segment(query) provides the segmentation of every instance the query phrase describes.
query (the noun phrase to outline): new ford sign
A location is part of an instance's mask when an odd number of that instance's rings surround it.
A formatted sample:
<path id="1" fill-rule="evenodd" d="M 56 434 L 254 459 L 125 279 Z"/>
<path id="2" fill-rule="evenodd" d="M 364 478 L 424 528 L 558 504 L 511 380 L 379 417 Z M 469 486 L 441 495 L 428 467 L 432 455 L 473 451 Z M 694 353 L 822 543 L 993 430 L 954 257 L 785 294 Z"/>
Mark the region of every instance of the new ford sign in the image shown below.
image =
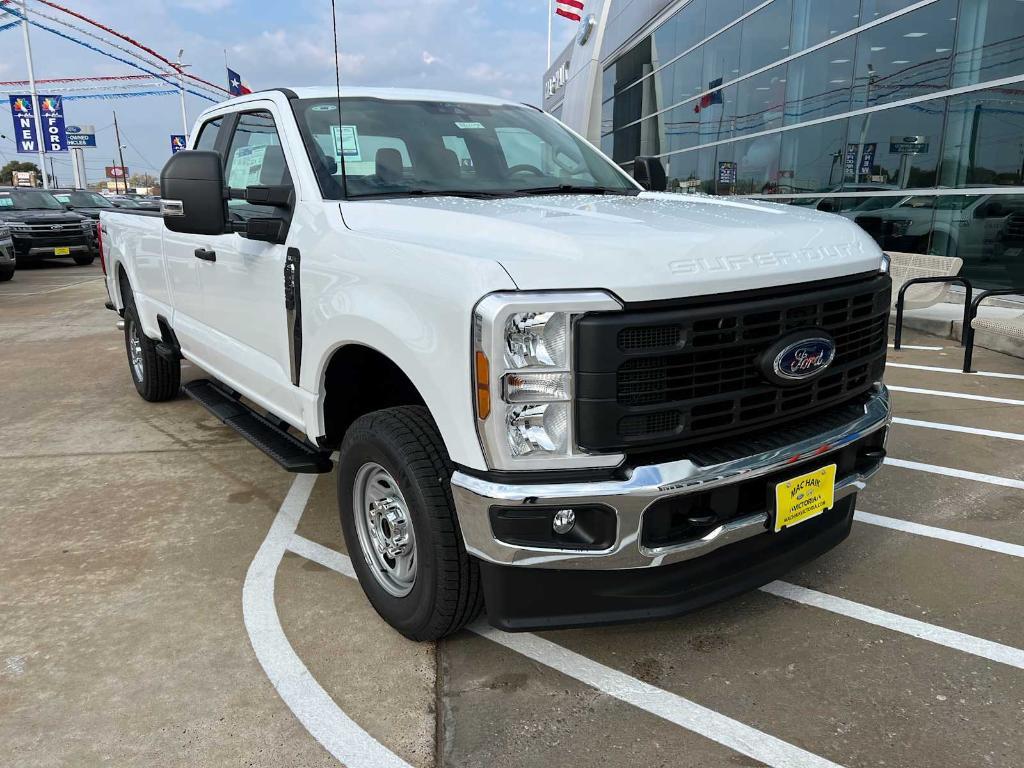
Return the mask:
<path id="1" fill-rule="evenodd" d="M 827 334 L 821 331 L 809 330 L 791 334 L 781 339 L 766 350 L 760 360 L 760 367 L 763 375 L 771 382 L 783 386 L 787 386 L 802 383 L 823 373 L 834 360 L 836 353 L 835 341 Z"/>

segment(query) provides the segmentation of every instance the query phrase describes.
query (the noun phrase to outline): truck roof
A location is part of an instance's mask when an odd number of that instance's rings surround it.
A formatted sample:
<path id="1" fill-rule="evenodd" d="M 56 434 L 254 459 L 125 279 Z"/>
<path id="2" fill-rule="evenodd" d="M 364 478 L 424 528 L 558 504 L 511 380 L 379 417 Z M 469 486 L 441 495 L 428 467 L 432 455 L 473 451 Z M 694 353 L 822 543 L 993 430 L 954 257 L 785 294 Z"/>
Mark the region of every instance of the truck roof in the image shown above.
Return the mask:
<path id="1" fill-rule="evenodd" d="M 401 101 L 426 101 L 471 103 L 496 106 L 501 105 L 521 105 L 516 102 L 478 94 L 459 92 L 424 89 L 369 87 L 342 87 L 341 98 L 371 98 Z M 333 98 L 338 94 L 335 86 L 313 86 L 305 87 L 270 89 L 294 94 L 300 99 L 317 98 Z M 267 95 L 266 89 L 220 103 L 207 111 L 214 111 L 235 103 L 243 103 Z"/>

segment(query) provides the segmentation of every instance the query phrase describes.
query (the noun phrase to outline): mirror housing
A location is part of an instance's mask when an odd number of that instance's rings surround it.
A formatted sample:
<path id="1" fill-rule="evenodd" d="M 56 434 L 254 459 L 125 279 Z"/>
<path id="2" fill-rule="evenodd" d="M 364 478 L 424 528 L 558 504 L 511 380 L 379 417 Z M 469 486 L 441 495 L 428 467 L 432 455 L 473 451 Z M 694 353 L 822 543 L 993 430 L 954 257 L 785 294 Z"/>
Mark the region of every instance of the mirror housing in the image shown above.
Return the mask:
<path id="1" fill-rule="evenodd" d="M 662 192 L 667 191 L 667 174 L 659 157 L 641 157 L 635 157 L 633 173 L 634 179 L 649 191 Z"/>
<path id="2" fill-rule="evenodd" d="M 245 222 L 233 223 L 232 228 L 248 239 L 265 242 L 281 244 L 286 242 L 289 224 L 286 219 L 279 217 L 259 217 L 249 219 Z"/>
<path id="3" fill-rule="evenodd" d="M 170 231 L 181 233 L 205 235 L 219 235 L 228 231 L 227 197 L 225 193 L 224 174 L 220 155 L 212 151 L 187 150 L 174 153 L 161 170 L 161 213 L 165 224 Z"/>

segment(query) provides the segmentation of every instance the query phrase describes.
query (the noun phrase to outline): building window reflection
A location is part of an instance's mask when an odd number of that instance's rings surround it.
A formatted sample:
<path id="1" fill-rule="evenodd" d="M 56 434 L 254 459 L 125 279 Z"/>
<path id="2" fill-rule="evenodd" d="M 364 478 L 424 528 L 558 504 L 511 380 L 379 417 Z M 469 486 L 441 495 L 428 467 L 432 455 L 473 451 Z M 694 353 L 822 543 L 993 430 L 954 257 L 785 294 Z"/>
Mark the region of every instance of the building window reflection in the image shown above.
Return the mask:
<path id="1" fill-rule="evenodd" d="M 939 0 L 919 7 L 911 0 L 743 0 L 691 0 L 604 68 L 600 146 L 626 168 L 638 154 L 658 155 L 664 160 L 672 191 L 761 196 L 837 213 L 858 222 L 887 249 L 907 248 L 965 259 L 964 272 L 990 285 L 1024 277 L 1024 4 L 1021 0 Z"/>

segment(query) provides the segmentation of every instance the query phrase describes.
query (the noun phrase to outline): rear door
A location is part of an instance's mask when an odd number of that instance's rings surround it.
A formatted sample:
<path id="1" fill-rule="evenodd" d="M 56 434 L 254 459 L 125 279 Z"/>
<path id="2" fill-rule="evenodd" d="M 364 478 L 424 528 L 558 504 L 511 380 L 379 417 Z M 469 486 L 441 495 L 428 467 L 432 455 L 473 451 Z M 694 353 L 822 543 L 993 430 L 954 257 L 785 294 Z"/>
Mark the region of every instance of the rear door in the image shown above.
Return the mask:
<path id="1" fill-rule="evenodd" d="M 290 415 L 295 423 L 301 423 L 296 389 L 291 380 L 292 356 L 284 291 L 284 275 L 287 253 L 286 245 L 251 240 L 238 233 L 203 238 L 202 248 L 215 254 L 215 260 L 197 259 L 203 298 L 203 321 L 207 335 L 205 361 L 219 378 L 283 416 Z M 233 116 L 224 128 L 230 135 L 220 146 L 224 148 L 226 185 L 235 190 L 254 185 L 292 186 L 292 176 L 270 103 L 265 107 L 255 105 Z M 250 206 L 242 200 L 230 200 L 229 210 L 232 221 L 240 223 L 254 217 L 288 216 L 288 211 L 264 206 Z"/>

